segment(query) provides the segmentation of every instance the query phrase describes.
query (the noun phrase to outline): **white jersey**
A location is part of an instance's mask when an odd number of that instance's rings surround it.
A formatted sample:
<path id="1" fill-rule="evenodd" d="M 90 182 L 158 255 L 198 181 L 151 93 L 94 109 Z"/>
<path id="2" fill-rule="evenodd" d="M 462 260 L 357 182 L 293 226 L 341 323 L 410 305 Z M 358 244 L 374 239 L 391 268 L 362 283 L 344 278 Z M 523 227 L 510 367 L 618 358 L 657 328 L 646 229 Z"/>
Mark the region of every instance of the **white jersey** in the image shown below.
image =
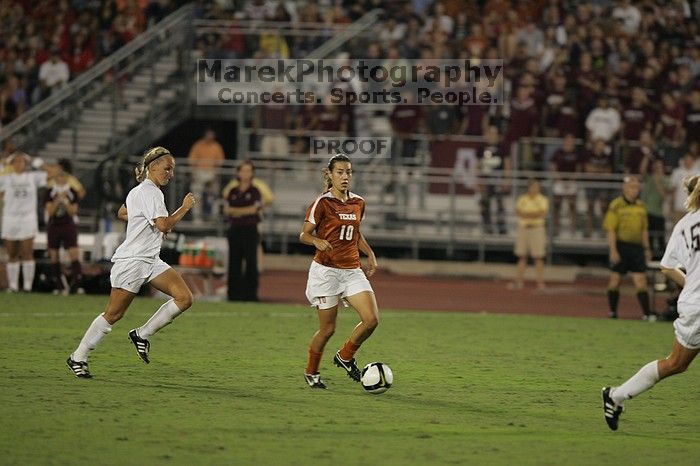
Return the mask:
<path id="1" fill-rule="evenodd" d="M 3 224 L 9 222 L 32 223 L 36 225 L 38 223 L 37 212 L 37 206 L 38 188 L 46 186 L 47 178 L 47 173 L 44 171 L 30 171 L 32 172 L 10 173 L 0 177 L 0 189 L 3 193 L 4 204 L 3 211 Z"/>
<path id="2" fill-rule="evenodd" d="M 112 262 L 127 259 L 135 259 L 153 262 L 158 258 L 163 237 L 163 233 L 155 227 L 155 219 L 169 216 L 164 200 L 164 196 L 161 190 L 150 179 L 146 179 L 130 191 L 126 200 L 128 219 L 125 241 L 117 248 L 112 258 Z"/>
<path id="3" fill-rule="evenodd" d="M 674 227 L 660 265 L 665 268 L 684 268 L 686 272 L 685 285 L 678 299 L 678 303 L 700 304 L 700 211 L 687 213 Z"/>

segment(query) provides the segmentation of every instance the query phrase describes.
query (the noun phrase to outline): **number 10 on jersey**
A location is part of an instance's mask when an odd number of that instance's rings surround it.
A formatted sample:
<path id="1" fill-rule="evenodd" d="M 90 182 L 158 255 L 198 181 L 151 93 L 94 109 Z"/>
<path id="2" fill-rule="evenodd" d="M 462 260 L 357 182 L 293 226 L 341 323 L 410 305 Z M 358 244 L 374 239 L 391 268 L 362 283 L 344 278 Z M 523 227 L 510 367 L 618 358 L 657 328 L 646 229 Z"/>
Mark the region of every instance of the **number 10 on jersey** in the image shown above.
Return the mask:
<path id="1" fill-rule="evenodd" d="M 342 225 L 340 230 L 340 234 L 339 239 L 342 240 L 348 240 L 348 241 L 352 240 L 354 230 L 354 226 L 352 225 Z"/>

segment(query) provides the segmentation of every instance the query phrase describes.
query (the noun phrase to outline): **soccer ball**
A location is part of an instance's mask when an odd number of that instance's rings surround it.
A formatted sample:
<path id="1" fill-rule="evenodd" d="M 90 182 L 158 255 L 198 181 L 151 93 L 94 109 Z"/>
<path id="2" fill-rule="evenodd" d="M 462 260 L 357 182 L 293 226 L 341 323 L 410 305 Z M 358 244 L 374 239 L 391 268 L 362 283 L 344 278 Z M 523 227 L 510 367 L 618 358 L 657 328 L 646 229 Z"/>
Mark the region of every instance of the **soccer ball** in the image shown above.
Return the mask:
<path id="1" fill-rule="evenodd" d="M 381 362 L 373 362 L 366 365 L 362 370 L 361 381 L 363 387 L 368 393 L 377 394 L 383 393 L 391 387 L 393 382 L 393 374 L 389 366 Z"/>

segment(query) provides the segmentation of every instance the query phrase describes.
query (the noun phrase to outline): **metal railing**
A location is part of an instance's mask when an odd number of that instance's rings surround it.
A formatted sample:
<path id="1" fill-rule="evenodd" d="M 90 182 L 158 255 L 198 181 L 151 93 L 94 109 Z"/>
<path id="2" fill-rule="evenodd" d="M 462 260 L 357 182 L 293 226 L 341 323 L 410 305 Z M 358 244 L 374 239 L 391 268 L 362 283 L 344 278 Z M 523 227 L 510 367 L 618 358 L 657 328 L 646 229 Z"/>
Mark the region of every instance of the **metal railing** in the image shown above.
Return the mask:
<path id="1" fill-rule="evenodd" d="M 123 79 L 127 79 L 138 70 L 152 65 L 165 50 L 170 50 L 186 36 L 194 9 L 193 5 L 186 5 L 150 29 L 139 35 L 133 40 L 117 51 L 71 81 L 0 130 L 0 144 L 10 139 L 15 146 L 34 152 L 62 125 L 72 125 L 77 135 L 77 118 L 96 98 L 106 95 L 111 95 L 112 115 L 111 125 L 113 138 L 116 132 L 119 104 L 119 86 Z M 156 88 L 152 79 L 149 86 Z"/>

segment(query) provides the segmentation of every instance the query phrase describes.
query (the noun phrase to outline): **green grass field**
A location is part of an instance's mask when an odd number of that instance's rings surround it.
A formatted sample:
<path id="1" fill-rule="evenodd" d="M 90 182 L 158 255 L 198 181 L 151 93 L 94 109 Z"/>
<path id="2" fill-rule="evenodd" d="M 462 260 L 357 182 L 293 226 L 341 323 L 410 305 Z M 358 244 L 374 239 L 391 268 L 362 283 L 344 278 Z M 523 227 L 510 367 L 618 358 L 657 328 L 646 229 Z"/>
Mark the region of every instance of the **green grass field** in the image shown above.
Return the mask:
<path id="1" fill-rule="evenodd" d="M 199 303 L 152 339 L 151 365 L 140 363 L 127 337 L 128 330 L 142 323 L 161 302 L 139 298 L 91 357 L 92 380 L 78 380 L 70 374 L 64 362 L 95 315 L 103 309 L 106 297 L 56 297 L 45 295 L 3 295 L 0 299 L 0 336 L 2 351 L 0 464 L 221 464 L 300 465 L 575 464 L 698 464 L 700 457 L 700 373 L 698 366 L 628 403 L 618 433 L 609 432 L 603 420 L 599 392 L 602 385 L 623 381 L 646 362 L 668 352 L 673 333 L 670 324 L 586 319 L 469 314 L 386 311 L 375 334 L 357 354 L 361 364 L 377 359 L 389 364 L 395 373 L 395 386 L 384 395 L 369 395 L 331 364 L 332 355 L 357 321 L 353 310 L 341 311 L 337 332 L 320 365 L 329 388 L 325 391 L 308 389 L 302 377 L 308 341 L 316 326 L 314 311 L 300 306 Z"/>

